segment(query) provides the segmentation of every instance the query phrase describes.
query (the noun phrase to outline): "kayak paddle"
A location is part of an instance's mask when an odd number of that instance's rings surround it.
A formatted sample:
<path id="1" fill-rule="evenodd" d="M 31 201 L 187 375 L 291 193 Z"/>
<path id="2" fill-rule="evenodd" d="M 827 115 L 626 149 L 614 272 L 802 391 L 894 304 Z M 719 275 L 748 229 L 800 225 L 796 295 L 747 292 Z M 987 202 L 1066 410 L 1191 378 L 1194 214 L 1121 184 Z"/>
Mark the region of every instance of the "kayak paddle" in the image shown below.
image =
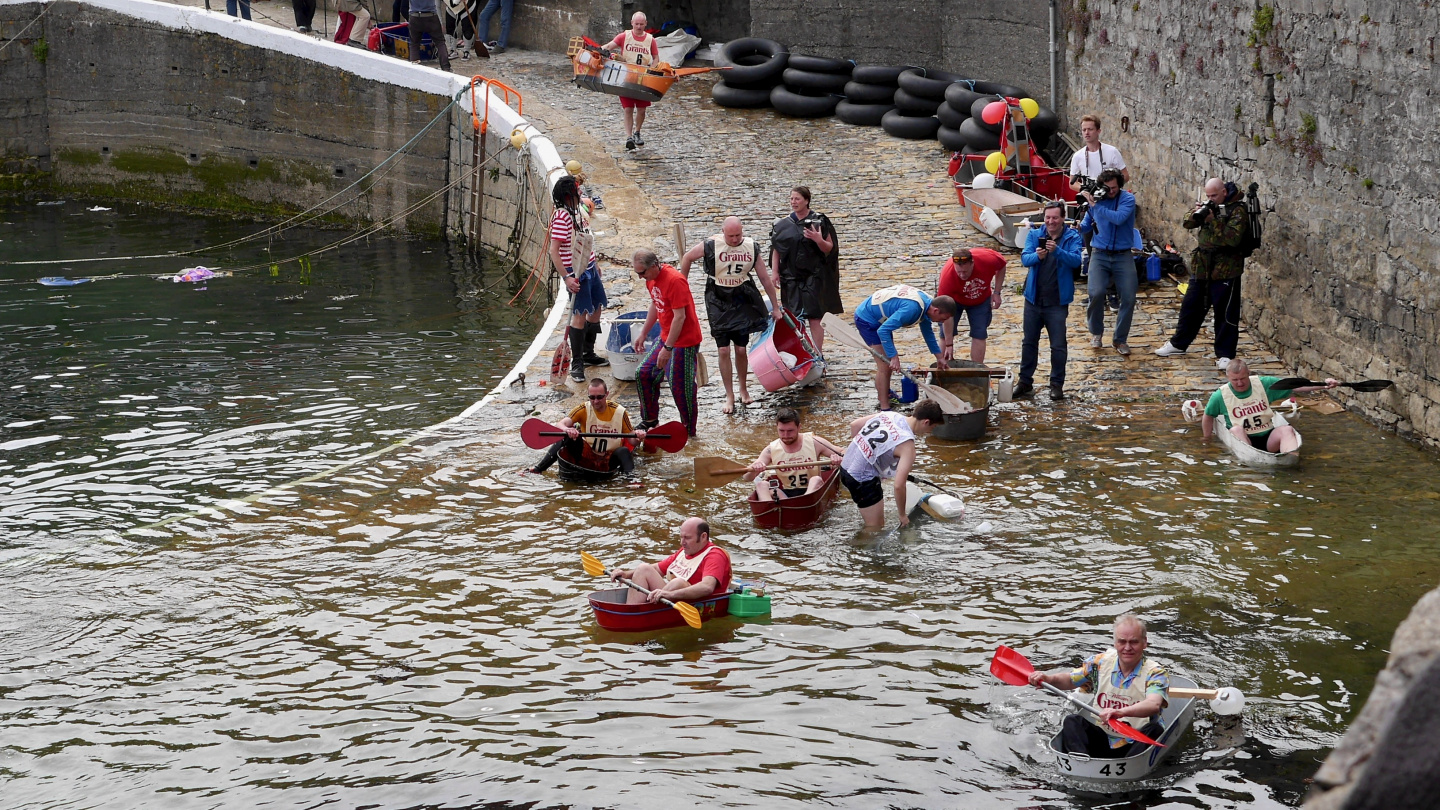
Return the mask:
<path id="1" fill-rule="evenodd" d="M 1168 691 L 1168 696 L 1176 698 L 1196 698 L 1209 700 L 1212 711 L 1222 716 L 1239 714 L 1243 710 L 1245 703 L 1245 697 L 1241 691 L 1233 687 L 1225 687 L 1218 689 L 1211 689 L 1172 687 Z"/>
<path id="2" fill-rule="evenodd" d="M 697 629 L 701 628 L 701 620 L 699 612 L 693 605 L 685 602 L 678 602 L 660 598 L 661 603 L 678 611 L 684 619 L 686 624 L 692 628 Z M 582 566 L 587 574 L 591 576 L 608 576 L 609 572 L 603 562 L 589 553 L 582 551 Z M 622 578 L 619 581 L 631 588 L 648 595 L 652 592 L 631 580 Z"/>
<path id="3" fill-rule="evenodd" d="M 831 313 L 827 313 L 822 320 L 826 333 L 832 335 L 841 342 L 854 348 L 869 352 L 880 362 L 888 362 L 884 355 L 866 343 L 864 339 L 853 326 Z M 941 387 L 918 381 L 902 368 L 900 373 L 916 385 L 918 389 L 940 405 L 943 412 L 954 414 L 965 413 L 972 409 L 958 397 Z"/>
<path id="4" fill-rule="evenodd" d="M 1023 655 L 1001 644 L 997 649 L 991 664 L 991 673 L 1004 682 L 1016 686 L 1029 686 L 1029 675 L 1035 671 L 1034 667 Z M 1113 718 L 1106 724 L 1117 735 L 1139 742 L 1160 747 L 1164 746 L 1121 720 Z M 1080 709 L 1098 719 L 1100 713 L 1091 705 L 1043 680 L 1039 686 L 1047 691 L 1072 703 Z"/>
<path id="5" fill-rule="evenodd" d="M 1340 382 L 1339 386 L 1348 388 L 1361 393 L 1371 393 L 1380 391 L 1393 386 L 1393 380 L 1364 380 L 1356 382 Z M 1298 377 L 1280 379 L 1269 388 L 1276 391 L 1287 391 L 1302 387 L 1325 387 L 1325 383 Z"/>
<path id="6" fill-rule="evenodd" d="M 715 487 L 727 485 L 743 475 L 751 472 L 750 468 L 721 457 L 701 457 L 694 460 L 694 472 L 696 485 L 702 487 Z M 816 467 L 828 468 L 834 463 L 827 460 L 818 460 L 814 462 L 798 462 L 789 464 L 765 466 L 764 470 L 778 470 L 801 469 Z"/>
<path id="7" fill-rule="evenodd" d="M 928 486 L 946 495 L 963 501 L 964 499 L 959 495 L 942 487 L 930 480 L 923 478 L 912 473 L 907 476 L 908 480 Z"/>
<path id="8" fill-rule="evenodd" d="M 684 425 L 677 420 L 654 428 L 654 432 L 648 432 L 644 442 L 644 449 L 648 452 L 658 449 L 672 454 L 684 449 L 689 439 Z M 537 418 L 530 418 L 522 425 L 521 434 L 523 442 L 532 449 L 546 449 L 557 439 L 567 436 L 563 429 Z M 636 433 L 589 433 L 581 432 L 579 438 L 632 439 L 636 437 Z"/>

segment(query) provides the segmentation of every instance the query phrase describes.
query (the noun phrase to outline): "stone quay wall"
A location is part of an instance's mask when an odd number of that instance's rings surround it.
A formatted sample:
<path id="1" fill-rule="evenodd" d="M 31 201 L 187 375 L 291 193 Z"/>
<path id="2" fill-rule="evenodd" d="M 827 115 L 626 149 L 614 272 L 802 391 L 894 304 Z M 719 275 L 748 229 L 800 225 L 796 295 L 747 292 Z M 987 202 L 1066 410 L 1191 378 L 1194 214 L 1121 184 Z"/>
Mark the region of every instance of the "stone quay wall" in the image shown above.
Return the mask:
<path id="1" fill-rule="evenodd" d="M 1244 186 L 1257 181 L 1267 213 L 1265 243 L 1246 266 L 1244 319 L 1259 339 L 1297 371 L 1312 378 L 1393 378 L 1396 387 L 1379 395 L 1339 393 L 1348 407 L 1403 435 L 1440 447 L 1440 169 L 1440 129 L 1440 72 L 1436 65 L 1440 4 L 1394 0 L 1243 2 L 1236 0 L 1065 0 L 1071 121 L 1091 110 L 1103 116 L 1103 138 L 1122 149 L 1140 205 L 1140 226 L 1150 238 L 1169 238 L 1184 252 L 1195 245 L 1178 221 L 1194 205 L 1205 177 L 1218 176 Z"/>
<path id="2" fill-rule="evenodd" d="M 535 261 L 544 238 L 544 222 L 535 209 L 548 206 L 548 185 L 561 163 L 552 145 L 497 94 L 489 98 L 485 172 L 474 171 L 476 150 L 468 79 L 216 13 L 146 0 L 91 0 L 42 4 L 0 0 L 0 41 L 12 44 L 0 56 L 6 81 L 0 83 L 0 130 L 8 188 L 144 200 L 204 210 L 277 218 L 319 206 L 322 211 L 336 204 L 327 202 L 409 143 L 409 151 L 366 182 L 367 191 L 344 193 L 345 202 L 320 221 L 358 227 L 386 222 L 399 231 L 436 236 L 470 234 L 479 191 L 483 190 L 481 241 L 487 248 Z M 508 145 L 511 131 L 522 126 L 535 141 L 523 156 Z M 483 89 L 477 97 L 483 115 L 487 101 Z"/>

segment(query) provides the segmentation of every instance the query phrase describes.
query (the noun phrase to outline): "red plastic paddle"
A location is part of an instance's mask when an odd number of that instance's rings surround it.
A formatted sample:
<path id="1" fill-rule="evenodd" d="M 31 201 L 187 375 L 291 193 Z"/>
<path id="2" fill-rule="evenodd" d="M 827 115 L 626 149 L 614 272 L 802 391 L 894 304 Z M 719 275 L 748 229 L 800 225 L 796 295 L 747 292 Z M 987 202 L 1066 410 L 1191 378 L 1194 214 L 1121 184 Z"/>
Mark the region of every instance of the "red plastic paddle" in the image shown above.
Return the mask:
<path id="1" fill-rule="evenodd" d="M 678 452 L 684 448 L 689 440 L 684 424 L 678 421 L 673 421 L 656 428 L 647 434 L 642 448 L 648 453 L 658 449 L 671 453 Z M 522 441 L 532 449 L 546 449 L 557 439 L 566 435 L 563 429 L 537 418 L 530 418 L 523 423 L 521 431 Z M 582 438 L 635 439 L 636 433 L 587 433 L 583 432 L 578 435 Z"/>
<path id="2" fill-rule="evenodd" d="M 1034 667 L 1023 655 L 1001 644 L 997 649 L 990 668 L 991 673 L 1007 684 L 1018 686 L 1029 686 L 1029 675 L 1035 671 Z M 1121 720 L 1113 718 L 1106 724 L 1116 734 L 1131 740 L 1160 747 L 1164 746 Z M 1047 691 L 1072 703 L 1082 710 L 1098 718 L 1100 713 L 1092 706 L 1047 682 L 1042 682 L 1041 687 Z"/>

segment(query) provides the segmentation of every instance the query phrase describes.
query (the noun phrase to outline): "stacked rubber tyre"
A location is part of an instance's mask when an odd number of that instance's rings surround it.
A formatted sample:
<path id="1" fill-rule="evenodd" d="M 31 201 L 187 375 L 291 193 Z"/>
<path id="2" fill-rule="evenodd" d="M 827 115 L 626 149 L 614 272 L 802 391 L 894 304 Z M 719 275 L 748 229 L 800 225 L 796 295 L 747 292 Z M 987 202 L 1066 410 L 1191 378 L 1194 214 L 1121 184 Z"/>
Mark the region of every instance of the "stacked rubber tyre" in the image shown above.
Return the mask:
<path id="1" fill-rule="evenodd" d="M 721 106 L 732 108 L 756 108 L 770 106 L 771 91 L 780 85 L 790 57 L 788 49 L 779 42 L 762 38 L 748 37 L 730 41 L 723 46 L 715 62 L 716 66 L 730 68 L 722 72 L 722 80 L 716 83 L 712 90 L 712 99 Z"/>
<path id="2" fill-rule="evenodd" d="M 839 102 L 835 113 L 843 122 L 863 126 L 880 126 L 884 116 L 895 109 L 894 96 L 899 87 L 898 78 L 909 67 L 896 67 L 864 65 L 854 67 L 850 80 L 843 89 L 845 99 Z"/>
<path id="3" fill-rule="evenodd" d="M 808 118 L 826 117 L 834 114 L 853 70 L 853 63 L 843 60 L 792 54 L 782 74 L 783 83 L 771 90 L 770 103 L 777 112 L 790 116 Z"/>
<path id="4" fill-rule="evenodd" d="M 938 139 L 945 148 L 965 154 L 988 154 L 999 149 L 1002 124 L 987 124 L 982 117 L 983 110 L 989 104 L 1007 97 L 1024 98 L 1029 95 L 1021 88 L 992 82 L 977 81 L 956 83 L 946 89 L 945 100 L 937 112 L 942 125 L 937 133 Z M 1038 115 L 1030 121 L 1030 139 L 1038 146 L 1043 146 L 1058 130 L 1058 117 L 1049 108 L 1041 107 Z"/>
<path id="5" fill-rule="evenodd" d="M 946 89 L 955 81 L 964 81 L 963 77 L 943 71 L 912 68 L 901 73 L 897 78 L 898 87 L 893 97 L 896 110 L 887 113 L 882 119 L 882 128 L 893 136 L 910 139 L 934 139 L 941 123 L 937 116 L 938 108 L 944 103 Z"/>

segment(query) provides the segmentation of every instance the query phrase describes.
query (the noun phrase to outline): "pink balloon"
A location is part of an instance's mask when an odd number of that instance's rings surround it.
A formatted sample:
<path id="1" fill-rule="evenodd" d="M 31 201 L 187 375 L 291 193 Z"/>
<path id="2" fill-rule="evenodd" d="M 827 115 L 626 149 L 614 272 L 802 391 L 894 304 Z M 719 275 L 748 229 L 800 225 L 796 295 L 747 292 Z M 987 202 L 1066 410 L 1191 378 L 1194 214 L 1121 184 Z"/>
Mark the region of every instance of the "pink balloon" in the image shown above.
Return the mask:
<path id="1" fill-rule="evenodd" d="M 1000 101 L 996 101 L 988 104 L 982 109 L 982 120 L 986 123 L 993 125 L 1001 123 L 1005 116 L 1007 111 L 1007 103 Z"/>

